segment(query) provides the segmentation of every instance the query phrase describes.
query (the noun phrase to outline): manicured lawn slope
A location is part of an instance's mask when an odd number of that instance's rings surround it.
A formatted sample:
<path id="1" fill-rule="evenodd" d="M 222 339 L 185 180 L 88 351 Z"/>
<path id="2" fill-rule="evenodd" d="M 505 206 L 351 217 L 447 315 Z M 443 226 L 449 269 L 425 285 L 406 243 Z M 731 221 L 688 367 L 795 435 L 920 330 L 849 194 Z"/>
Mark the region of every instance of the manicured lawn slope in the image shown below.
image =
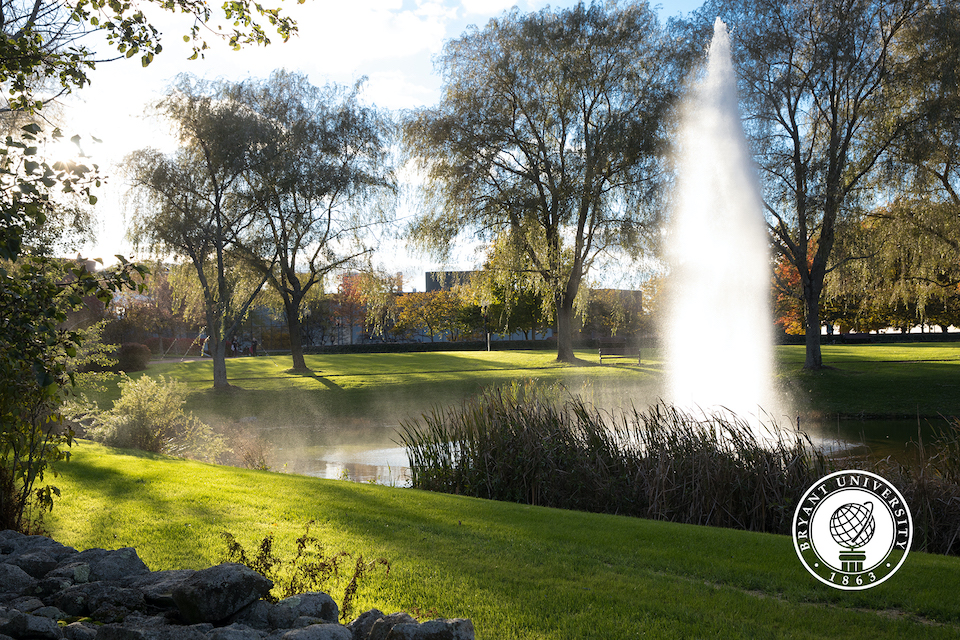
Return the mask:
<path id="1" fill-rule="evenodd" d="M 660 364 L 653 359 L 640 366 L 627 364 L 598 366 L 596 352 L 580 352 L 581 365 L 558 364 L 555 354 L 548 351 L 461 352 L 317 355 L 305 358 L 313 374 L 291 374 L 289 356 L 228 359 L 228 380 L 235 389 L 227 392 L 212 392 L 212 364 L 210 360 L 153 362 L 143 375 L 164 376 L 185 383 L 191 391 L 186 408 L 211 425 L 254 417 L 262 424 L 277 427 L 308 427 L 357 420 L 395 424 L 402 418 L 415 418 L 439 404 L 448 405 L 471 397 L 483 388 L 536 378 L 548 383 L 562 382 L 575 392 L 585 392 L 600 400 L 655 402 L 660 393 Z M 120 393 L 115 387 L 97 398 L 102 408 L 109 408 Z"/>
<path id="2" fill-rule="evenodd" d="M 790 538 L 522 506 L 418 491 L 229 468 L 114 450 L 83 441 L 57 481 L 64 495 L 46 522 L 54 538 L 78 548 L 135 546 L 151 569 L 200 568 L 220 561 L 220 531 L 229 530 L 250 548 L 270 531 L 289 549 L 306 521 L 316 520 L 315 532 L 333 548 L 391 560 L 390 576 L 375 575 L 361 592 L 359 607 L 428 612 L 438 615 L 471 617 L 481 638 L 614 639 L 642 637 L 863 638 L 957 638 L 960 632 L 960 559 L 913 553 L 897 576 L 872 590 L 856 593 L 837 592 L 815 581 L 799 566 Z"/>

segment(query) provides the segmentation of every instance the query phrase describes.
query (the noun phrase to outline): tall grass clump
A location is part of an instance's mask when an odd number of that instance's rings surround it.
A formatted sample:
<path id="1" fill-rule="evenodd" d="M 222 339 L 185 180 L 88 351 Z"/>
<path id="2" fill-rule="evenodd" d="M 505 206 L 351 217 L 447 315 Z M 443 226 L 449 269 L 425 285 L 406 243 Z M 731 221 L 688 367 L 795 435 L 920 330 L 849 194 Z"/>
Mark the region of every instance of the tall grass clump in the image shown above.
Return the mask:
<path id="1" fill-rule="evenodd" d="M 401 440 L 408 453 L 413 486 L 418 488 L 544 506 L 627 515 L 687 523 L 788 534 L 794 508 L 804 491 L 826 472 L 827 460 L 803 434 L 772 427 L 758 429 L 731 414 L 695 415 L 661 403 L 646 409 L 607 413 L 571 395 L 560 399 L 554 389 L 545 395 L 534 384 L 489 390 L 457 407 L 424 415 L 421 420 L 401 425 Z"/>

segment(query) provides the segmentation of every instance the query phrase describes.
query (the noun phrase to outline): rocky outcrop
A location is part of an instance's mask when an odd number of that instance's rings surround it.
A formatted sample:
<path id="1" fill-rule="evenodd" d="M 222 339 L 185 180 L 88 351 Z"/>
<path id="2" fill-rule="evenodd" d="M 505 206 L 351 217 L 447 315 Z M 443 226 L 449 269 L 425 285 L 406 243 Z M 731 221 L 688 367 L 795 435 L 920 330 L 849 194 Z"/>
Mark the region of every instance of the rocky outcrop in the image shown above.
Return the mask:
<path id="1" fill-rule="evenodd" d="M 270 580 L 241 564 L 228 563 L 202 570 L 149 571 L 132 547 L 113 551 L 94 549 L 79 552 L 42 536 L 26 536 L 9 530 L 0 532 L 0 640 L 448 640 L 474 640 L 474 630 L 470 619 L 435 620 L 421 623 L 405 613 L 385 614 L 375 609 L 364 613 L 347 625 L 339 624 L 339 610 L 334 600 L 325 593 L 306 593 L 273 603 L 263 599 L 273 586 Z"/>

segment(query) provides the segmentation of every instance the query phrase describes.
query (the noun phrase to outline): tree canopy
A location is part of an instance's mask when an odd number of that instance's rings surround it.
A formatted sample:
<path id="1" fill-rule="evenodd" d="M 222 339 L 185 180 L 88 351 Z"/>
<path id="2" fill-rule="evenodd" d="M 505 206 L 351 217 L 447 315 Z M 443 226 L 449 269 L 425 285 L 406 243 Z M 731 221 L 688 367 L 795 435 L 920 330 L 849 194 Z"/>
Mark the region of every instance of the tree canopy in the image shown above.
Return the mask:
<path id="1" fill-rule="evenodd" d="M 234 249 L 257 272 L 263 275 L 281 297 L 288 326 L 294 369 L 306 370 L 301 340 L 300 317 L 305 296 L 332 270 L 346 268 L 369 251 L 361 236 L 367 228 L 390 219 L 389 198 L 395 190 L 388 159 L 391 125 L 381 112 L 360 102 L 361 82 L 351 89 L 331 83 L 321 89 L 310 84 L 304 75 L 277 70 L 265 81 L 250 81 L 223 87 L 224 98 L 239 103 L 262 118 L 271 131 L 266 147 L 259 152 L 259 160 L 251 164 L 244 179 L 247 197 L 258 213 L 238 237 Z"/>
<path id="2" fill-rule="evenodd" d="M 247 177 L 253 167 L 272 154 L 273 128 L 267 120 L 236 101 L 224 98 L 222 85 L 182 76 L 175 89 L 157 104 L 158 111 L 176 127 L 180 143 L 179 150 L 169 155 L 153 149 L 145 149 L 132 153 L 128 160 L 134 218 L 132 238 L 136 244 L 187 258 L 196 270 L 203 294 L 207 323 L 206 330 L 214 363 L 214 388 L 228 387 L 225 359 L 227 342 L 268 277 L 262 274 L 254 283 L 243 282 L 246 275 L 229 255 L 260 212 L 259 205 L 248 197 Z"/>
<path id="3" fill-rule="evenodd" d="M 641 233 L 656 219 L 658 189 L 664 175 L 663 160 L 671 105 L 680 85 L 683 64 L 649 6 L 612 2 L 525 14 L 516 9 L 490 21 L 483 29 L 472 28 L 446 45 L 438 63 L 444 81 L 443 98 L 438 106 L 417 111 L 405 125 L 405 139 L 412 155 L 427 174 L 427 205 L 410 231 L 418 244 L 442 254 L 454 238 L 470 231 L 489 241 L 506 235 L 539 276 L 555 305 L 558 328 L 558 360 L 572 360 L 573 304 L 584 278 L 602 251 L 618 248 L 632 254 L 639 250 Z"/>
<path id="4" fill-rule="evenodd" d="M 744 2 L 709 2 L 699 13 L 702 22 L 719 15 L 734 27 L 732 35 L 746 127 L 760 170 L 764 198 L 775 247 L 799 273 L 806 328 L 806 368 L 821 368 L 820 334 L 821 322 L 820 302 L 826 275 L 857 256 L 834 250 L 851 229 L 856 229 L 874 193 L 872 181 L 893 143 L 903 135 L 913 114 L 889 107 L 901 104 L 909 59 L 894 55 L 910 25 L 925 13 L 929 3 L 921 0 L 858 0 L 846 3 L 827 0 L 751 0 Z"/>

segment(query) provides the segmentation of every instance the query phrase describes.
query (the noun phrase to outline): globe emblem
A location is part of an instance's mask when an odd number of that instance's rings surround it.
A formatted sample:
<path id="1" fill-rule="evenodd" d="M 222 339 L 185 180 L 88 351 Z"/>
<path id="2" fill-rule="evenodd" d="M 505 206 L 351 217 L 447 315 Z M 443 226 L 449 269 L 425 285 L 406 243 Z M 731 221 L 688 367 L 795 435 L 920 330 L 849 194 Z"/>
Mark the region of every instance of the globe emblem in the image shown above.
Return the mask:
<path id="1" fill-rule="evenodd" d="M 838 544 L 851 550 L 866 545 L 872 538 L 875 532 L 876 525 L 873 513 L 873 502 L 867 502 L 863 504 L 850 503 L 843 505 L 834 512 L 830 519 L 830 534 Z"/>
<path id="2" fill-rule="evenodd" d="M 856 572 L 863 571 L 863 565 L 866 555 L 857 548 L 864 546 L 873 538 L 876 527 L 876 522 L 872 512 L 873 508 L 873 502 L 865 502 L 864 504 L 850 503 L 841 506 L 831 515 L 829 530 L 834 542 L 847 549 L 839 553 L 839 560 L 841 564 L 841 570 L 847 572 Z"/>

